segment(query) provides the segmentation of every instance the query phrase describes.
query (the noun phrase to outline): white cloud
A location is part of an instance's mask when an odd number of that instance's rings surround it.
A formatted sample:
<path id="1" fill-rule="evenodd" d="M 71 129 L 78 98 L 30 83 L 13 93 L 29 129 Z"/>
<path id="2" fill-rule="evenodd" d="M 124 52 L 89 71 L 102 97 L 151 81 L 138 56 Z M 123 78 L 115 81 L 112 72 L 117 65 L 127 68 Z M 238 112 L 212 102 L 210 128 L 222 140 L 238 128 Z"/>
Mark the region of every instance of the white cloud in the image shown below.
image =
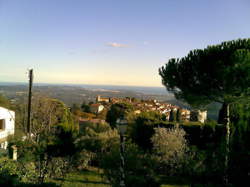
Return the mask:
<path id="1" fill-rule="evenodd" d="M 114 42 L 111 42 L 107 43 L 107 46 L 118 48 L 122 48 L 129 47 L 128 45 Z"/>

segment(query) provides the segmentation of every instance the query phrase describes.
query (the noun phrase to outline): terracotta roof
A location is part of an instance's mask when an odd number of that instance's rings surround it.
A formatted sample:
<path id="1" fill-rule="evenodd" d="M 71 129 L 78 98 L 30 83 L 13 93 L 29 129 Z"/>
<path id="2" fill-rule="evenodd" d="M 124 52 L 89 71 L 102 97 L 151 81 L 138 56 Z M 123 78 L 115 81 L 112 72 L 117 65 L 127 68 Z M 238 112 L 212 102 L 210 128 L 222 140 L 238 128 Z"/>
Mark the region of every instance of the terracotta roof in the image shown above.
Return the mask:
<path id="1" fill-rule="evenodd" d="M 91 104 L 91 107 L 98 107 L 102 104 L 97 103 L 95 104 Z"/>

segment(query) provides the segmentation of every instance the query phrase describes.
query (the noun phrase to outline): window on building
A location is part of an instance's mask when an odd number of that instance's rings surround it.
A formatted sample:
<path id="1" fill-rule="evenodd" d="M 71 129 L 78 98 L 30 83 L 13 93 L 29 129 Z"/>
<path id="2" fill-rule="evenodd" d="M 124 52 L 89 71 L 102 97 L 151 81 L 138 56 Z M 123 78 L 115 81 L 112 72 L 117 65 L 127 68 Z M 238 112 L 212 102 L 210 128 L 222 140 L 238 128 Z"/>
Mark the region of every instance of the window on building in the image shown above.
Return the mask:
<path id="1" fill-rule="evenodd" d="M 0 119 L 0 131 L 5 129 L 5 120 L 4 119 Z"/>

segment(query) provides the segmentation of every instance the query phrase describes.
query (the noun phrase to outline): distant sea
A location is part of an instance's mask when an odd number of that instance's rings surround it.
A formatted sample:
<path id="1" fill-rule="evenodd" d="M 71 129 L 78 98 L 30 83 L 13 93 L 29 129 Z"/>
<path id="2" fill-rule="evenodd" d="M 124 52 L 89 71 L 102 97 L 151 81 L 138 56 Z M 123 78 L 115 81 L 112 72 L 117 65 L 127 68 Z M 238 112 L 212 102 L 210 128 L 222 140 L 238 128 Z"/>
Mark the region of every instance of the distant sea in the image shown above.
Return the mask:
<path id="1" fill-rule="evenodd" d="M 97 90 L 99 89 L 117 91 L 130 91 L 153 95 L 165 95 L 168 93 L 167 90 L 163 87 L 154 87 L 136 86 L 128 86 L 110 85 L 99 85 L 81 84 L 62 84 L 44 83 L 34 83 L 35 86 L 70 86 L 79 87 L 87 89 L 93 89 Z M 20 82 L 0 82 L 0 86 L 7 86 L 24 85 L 28 85 L 28 83 Z"/>
<path id="2" fill-rule="evenodd" d="M 166 95 L 167 92 L 165 88 L 163 87 L 154 87 L 136 86 L 123 86 L 105 85 L 79 85 L 82 87 L 88 89 L 99 89 L 119 91 L 130 91 L 143 93 L 145 94 L 149 94 Z"/>

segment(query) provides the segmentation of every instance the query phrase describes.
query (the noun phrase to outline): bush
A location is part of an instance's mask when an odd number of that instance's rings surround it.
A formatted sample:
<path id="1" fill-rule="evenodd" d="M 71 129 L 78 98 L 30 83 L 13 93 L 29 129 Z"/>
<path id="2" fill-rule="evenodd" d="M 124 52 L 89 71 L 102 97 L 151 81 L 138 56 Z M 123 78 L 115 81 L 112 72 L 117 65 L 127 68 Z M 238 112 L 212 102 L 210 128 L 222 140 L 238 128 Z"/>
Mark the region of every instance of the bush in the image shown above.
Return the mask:
<path id="1" fill-rule="evenodd" d="M 154 127 L 156 127 L 161 125 L 166 122 L 162 120 L 162 115 L 158 113 L 154 112 L 143 112 L 136 118 L 134 123 L 131 129 L 130 138 L 131 136 L 132 141 L 142 148 L 143 150 L 147 151 L 151 151 L 152 147 L 152 143 L 151 140 L 150 140 L 154 133 Z"/>
<path id="2" fill-rule="evenodd" d="M 185 137 L 185 132 L 183 129 L 175 128 L 171 129 L 161 128 L 155 128 L 155 133 L 151 139 L 153 146 L 154 154 L 159 162 L 159 169 L 163 172 L 167 172 L 169 176 L 170 175 L 175 175 L 173 174 L 180 172 L 178 171 L 182 169 L 185 159 L 186 159 L 186 154 L 188 149 L 187 144 Z"/>
<path id="3" fill-rule="evenodd" d="M 162 115 L 155 112 L 143 112 L 135 119 L 134 123 L 131 127 L 129 136 L 130 136 L 133 142 L 140 146 L 143 150 L 148 151 L 152 150 L 152 146 L 151 137 L 155 134 L 154 128 L 161 127 L 169 129 L 179 126 L 185 131 L 185 137 L 190 145 L 198 146 L 200 148 L 205 150 L 209 146 L 217 147 L 221 140 L 222 135 L 223 137 L 224 130 L 223 126 L 218 125 L 216 121 L 208 121 L 204 124 L 199 122 L 169 122 L 162 119 Z"/>
<path id="4" fill-rule="evenodd" d="M 17 186 L 21 181 L 21 175 L 22 177 L 20 170 L 19 170 L 17 165 L 15 161 L 5 158 L 1 158 L 0 161 L 0 185 L 3 186 Z"/>
<path id="5" fill-rule="evenodd" d="M 88 162 L 95 166 L 99 166 L 99 160 L 103 153 L 104 153 L 110 150 L 114 145 L 118 144 L 119 140 L 119 138 L 118 133 L 116 129 L 112 129 L 107 123 L 99 123 L 97 124 L 93 123 L 89 123 L 84 126 L 84 127 L 81 132 L 76 142 L 79 150 L 83 153 L 85 153 L 85 157 L 87 158 Z M 82 160 L 81 162 L 86 166 L 86 162 Z"/>
<path id="6" fill-rule="evenodd" d="M 44 132 L 39 134 L 38 139 L 34 140 L 31 138 L 24 139 L 15 137 L 10 140 L 8 148 L 11 150 L 11 146 L 14 145 L 17 147 L 18 152 L 18 158 L 17 162 L 18 169 L 22 174 L 22 181 L 25 182 L 37 184 L 44 184 L 45 180 L 49 177 L 55 177 L 59 175 L 63 178 L 71 167 L 73 159 L 77 153 L 77 148 L 74 142 L 75 140 L 74 134 L 71 130 L 66 129 L 62 126 L 52 127 L 49 134 Z M 58 171 L 55 173 L 55 169 Z"/>
<path id="7" fill-rule="evenodd" d="M 155 168 L 155 162 L 150 155 L 144 154 L 142 150 L 140 150 L 138 146 L 134 144 L 128 143 L 127 142 L 124 155 L 125 163 L 125 182 L 126 186 L 133 187 L 159 187 L 160 185 L 159 181 L 154 172 Z M 101 165 L 104 171 L 104 175 L 110 182 L 112 186 L 119 186 L 120 180 L 120 158 L 119 145 L 112 147 L 111 151 L 103 155 Z"/>
<path id="8" fill-rule="evenodd" d="M 129 118 L 130 118 L 130 116 L 133 112 L 133 105 L 132 105 L 129 103 L 124 102 L 122 103 L 116 103 L 111 105 L 110 109 L 107 113 L 106 120 L 110 125 L 112 128 L 116 128 L 116 120 L 119 118 L 124 118 L 122 117 Z"/>

